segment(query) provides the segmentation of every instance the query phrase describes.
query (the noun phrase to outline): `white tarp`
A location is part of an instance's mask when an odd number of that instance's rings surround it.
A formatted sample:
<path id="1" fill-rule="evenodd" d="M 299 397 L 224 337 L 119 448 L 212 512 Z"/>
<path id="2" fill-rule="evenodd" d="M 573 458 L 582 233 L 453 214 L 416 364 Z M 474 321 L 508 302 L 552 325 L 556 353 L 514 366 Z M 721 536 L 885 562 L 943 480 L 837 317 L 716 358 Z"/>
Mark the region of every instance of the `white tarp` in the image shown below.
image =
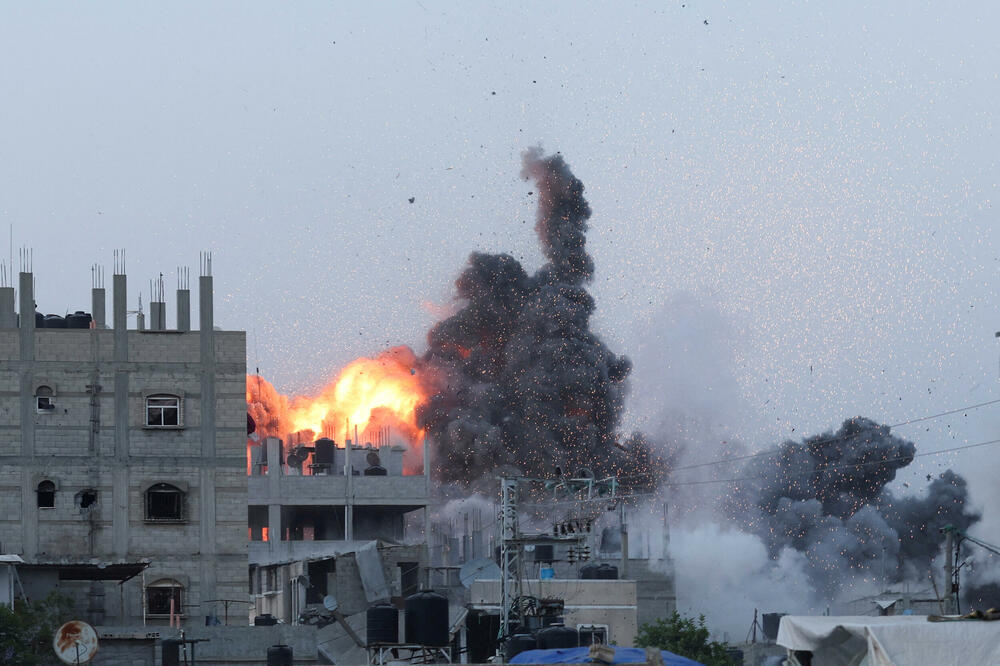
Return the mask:
<path id="1" fill-rule="evenodd" d="M 973 621 L 929 622 L 926 616 L 785 616 L 781 618 L 777 640 L 779 645 L 792 650 L 805 650 L 813 652 L 812 666 L 845 666 L 858 664 L 867 656 L 866 666 L 892 666 L 970 664 L 1000 666 L 1000 622 Z"/>

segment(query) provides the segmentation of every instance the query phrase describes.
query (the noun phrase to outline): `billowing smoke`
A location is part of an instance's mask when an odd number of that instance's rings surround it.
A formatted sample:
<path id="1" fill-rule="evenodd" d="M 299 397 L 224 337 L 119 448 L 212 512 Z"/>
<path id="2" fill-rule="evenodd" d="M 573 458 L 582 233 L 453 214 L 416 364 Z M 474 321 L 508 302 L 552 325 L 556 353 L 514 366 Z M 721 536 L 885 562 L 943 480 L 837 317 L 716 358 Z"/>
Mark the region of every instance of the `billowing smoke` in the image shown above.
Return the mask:
<path id="1" fill-rule="evenodd" d="M 586 233 L 591 210 L 583 195 L 584 185 L 572 174 L 561 155 L 544 156 L 538 148 L 524 153 L 522 176 L 537 184 L 538 213 L 535 228 L 547 262 L 532 276 L 509 254 L 473 253 L 455 285 L 462 309 L 433 327 L 428 336 L 429 348 L 424 358 L 434 380 L 433 396 L 418 413 L 434 444 L 436 476 L 442 481 L 468 484 L 505 466 L 535 475 L 553 474 L 557 467 L 570 474 L 585 466 L 598 475 L 617 473 L 633 480 L 653 474 L 658 464 L 650 445 L 640 434 L 620 442 L 616 439 L 631 363 L 626 357 L 614 354 L 588 326 L 596 304 L 586 289 L 594 274 L 594 263 L 586 250 Z"/>
<path id="2" fill-rule="evenodd" d="M 899 498 L 886 488 L 900 470 L 912 462 L 916 449 L 914 443 L 892 434 L 889 427 L 860 417 L 846 420 L 836 432 L 819 434 L 799 442 L 786 441 L 771 455 L 758 456 L 747 465 L 743 476 L 750 478 L 730 494 L 730 509 L 735 519 L 745 523 L 764 540 L 773 558 L 787 547 L 805 554 L 809 578 L 817 590 L 831 597 L 847 583 L 862 580 L 878 581 L 883 574 L 890 581 L 926 576 L 945 539 L 939 529 L 950 524 L 964 531 L 980 517 L 968 510 L 966 481 L 949 470 L 933 480 L 924 496 Z"/>

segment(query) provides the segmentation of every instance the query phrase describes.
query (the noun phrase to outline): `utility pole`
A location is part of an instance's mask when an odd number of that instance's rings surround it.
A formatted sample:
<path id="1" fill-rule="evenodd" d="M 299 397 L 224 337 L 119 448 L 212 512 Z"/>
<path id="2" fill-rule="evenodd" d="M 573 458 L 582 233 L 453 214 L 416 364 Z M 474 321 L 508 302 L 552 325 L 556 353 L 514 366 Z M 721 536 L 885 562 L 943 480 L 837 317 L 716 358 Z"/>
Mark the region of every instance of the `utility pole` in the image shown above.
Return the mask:
<path id="1" fill-rule="evenodd" d="M 517 541 L 519 536 L 517 509 L 518 482 L 515 478 L 503 477 L 501 481 L 501 565 L 502 573 L 500 638 L 504 640 L 511 634 L 511 612 L 513 604 L 520 600 L 523 575 L 522 569 L 521 544 Z"/>
<path id="2" fill-rule="evenodd" d="M 954 567 L 953 550 L 954 534 L 952 525 L 948 525 L 942 528 L 946 535 L 945 549 L 946 553 L 944 568 L 946 576 L 945 594 L 946 592 L 945 608 L 946 614 L 956 614 L 954 595 L 955 590 L 954 579 L 955 574 Z"/>

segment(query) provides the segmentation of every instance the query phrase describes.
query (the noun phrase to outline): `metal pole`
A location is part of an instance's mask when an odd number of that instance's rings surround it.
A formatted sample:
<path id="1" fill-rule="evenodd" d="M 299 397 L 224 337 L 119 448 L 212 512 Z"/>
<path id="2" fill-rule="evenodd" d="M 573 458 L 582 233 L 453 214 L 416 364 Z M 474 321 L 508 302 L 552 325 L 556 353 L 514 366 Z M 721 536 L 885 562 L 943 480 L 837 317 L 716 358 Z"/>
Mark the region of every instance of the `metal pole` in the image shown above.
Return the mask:
<path id="1" fill-rule="evenodd" d="M 518 536 L 517 495 L 517 480 L 512 478 L 502 478 L 501 483 L 501 558 L 502 562 L 501 617 L 500 638 L 504 640 L 511 634 L 512 624 L 511 612 L 512 606 L 521 597 L 520 556 L 520 545 L 515 542 Z"/>
<path id="2" fill-rule="evenodd" d="M 620 517 L 620 528 L 621 550 L 621 579 L 627 579 L 628 573 L 628 534 L 625 511 L 624 503 L 619 505 Z"/>
<path id="3" fill-rule="evenodd" d="M 946 575 L 946 583 L 945 587 L 946 599 L 946 614 L 954 614 L 954 601 L 953 590 L 954 586 L 953 582 L 954 578 L 953 551 L 953 533 L 951 527 L 949 526 L 944 528 L 946 533 L 946 540 L 945 547 L 946 555 L 944 567 Z"/>

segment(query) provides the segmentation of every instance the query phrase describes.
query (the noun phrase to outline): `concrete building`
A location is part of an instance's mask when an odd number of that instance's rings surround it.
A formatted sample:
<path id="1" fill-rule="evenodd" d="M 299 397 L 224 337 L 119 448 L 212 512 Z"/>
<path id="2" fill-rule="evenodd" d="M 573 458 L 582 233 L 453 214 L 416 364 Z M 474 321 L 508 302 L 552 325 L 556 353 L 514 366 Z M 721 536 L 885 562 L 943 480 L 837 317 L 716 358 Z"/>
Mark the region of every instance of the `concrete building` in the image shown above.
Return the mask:
<path id="1" fill-rule="evenodd" d="M 54 587 L 76 599 L 78 617 L 98 626 L 168 625 L 171 609 L 185 626 L 204 626 L 206 616 L 223 617 L 223 600 L 247 600 L 245 332 L 215 330 L 213 318 L 213 282 L 208 261 L 199 282 L 199 329 L 191 330 L 190 293 L 185 283 L 177 291 L 176 328 L 168 329 L 162 282 L 154 289 L 149 328 L 141 311 L 130 330 L 126 274 L 119 265 L 113 278 L 112 321 L 105 322 L 105 288 L 99 277 L 93 286 L 91 312 L 60 317 L 36 315 L 32 272 L 20 273 L 15 313 L 15 288 L 0 286 L 0 552 L 20 555 L 24 562 L 16 567 L 26 595 L 37 599 Z"/>
<path id="2" fill-rule="evenodd" d="M 270 615 L 290 625 L 322 613 L 324 597 L 334 596 L 345 616 L 364 612 L 373 602 L 395 600 L 417 591 L 426 565 L 426 547 L 422 537 L 430 483 L 428 474 L 403 475 L 404 446 L 357 446 L 348 440 L 346 446 L 337 446 L 335 441 L 323 438 L 306 447 L 285 447 L 278 438 L 268 438 L 259 446 L 253 446 L 249 482 L 250 581 L 255 615 Z M 408 544 L 405 532 L 407 518 L 416 519 L 421 535 Z"/>

